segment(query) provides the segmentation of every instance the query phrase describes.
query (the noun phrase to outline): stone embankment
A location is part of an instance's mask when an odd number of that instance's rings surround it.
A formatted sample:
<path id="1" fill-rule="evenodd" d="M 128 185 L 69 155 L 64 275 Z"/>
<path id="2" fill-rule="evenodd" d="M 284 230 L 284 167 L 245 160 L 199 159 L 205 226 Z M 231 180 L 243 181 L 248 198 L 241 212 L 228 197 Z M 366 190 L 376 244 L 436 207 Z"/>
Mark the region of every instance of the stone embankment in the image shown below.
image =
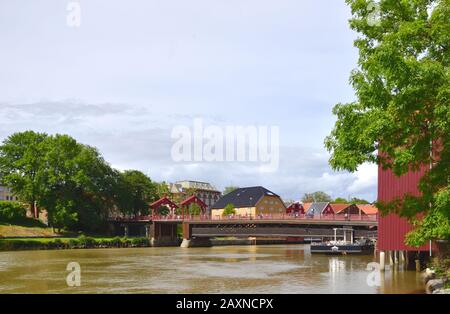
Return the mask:
<path id="1" fill-rule="evenodd" d="M 425 289 L 427 294 L 450 294 L 450 289 L 445 289 L 448 279 L 444 278 L 437 278 L 436 274 L 433 270 L 429 269 L 426 269 L 422 276 L 423 279 L 426 286 Z"/>

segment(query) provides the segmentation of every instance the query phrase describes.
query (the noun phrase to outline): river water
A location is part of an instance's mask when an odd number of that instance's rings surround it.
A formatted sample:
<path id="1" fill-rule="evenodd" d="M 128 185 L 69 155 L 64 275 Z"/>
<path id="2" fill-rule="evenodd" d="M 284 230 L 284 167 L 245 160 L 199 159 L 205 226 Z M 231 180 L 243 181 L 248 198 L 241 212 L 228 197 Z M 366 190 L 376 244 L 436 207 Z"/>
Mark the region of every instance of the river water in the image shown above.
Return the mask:
<path id="1" fill-rule="evenodd" d="M 389 270 L 377 280 L 370 280 L 380 286 L 368 285 L 367 280 L 371 273 L 367 268 L 368 263 L 374 262 L 373 256 L 334 256 L 310 255 L 309 245 L 278 245 L 276 246 L 235 246 L 204 248 L 188 248 L 95 249 L 91 250 L 32 251 L 0 252 L 0 293 L 182 293 L 286 293 L 291 294 L 314 293 L 362 293 L 366 294 L 383 293 L 417 293 L 423 291 L 423 285 L 415 271 Z M 81 287 L 67 287 L 66 278 L 69 273 L 66 269 L 69 262 L 78 262 L 81 267 Z"/>

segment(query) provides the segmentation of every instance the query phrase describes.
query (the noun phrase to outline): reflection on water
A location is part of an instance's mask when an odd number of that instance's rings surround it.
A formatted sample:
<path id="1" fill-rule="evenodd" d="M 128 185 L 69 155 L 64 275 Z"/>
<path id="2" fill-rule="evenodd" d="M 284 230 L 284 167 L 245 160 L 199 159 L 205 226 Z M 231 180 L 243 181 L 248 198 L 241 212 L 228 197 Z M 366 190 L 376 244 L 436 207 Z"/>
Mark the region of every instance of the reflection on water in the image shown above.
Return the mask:
<path id="1" fill-rule="evenodd" d="M 419 277 L 415 272 L 407 272 L 397 269 L 385 273 L 381 278 L 381 287 L 370 287 L 367 283 L 367 264 L 374 261 L 373 256 L 335 256 L 311 255 L 307 245 L 279 246 L 239 246 L 187 249 L 173 248 L 119 249 L 49 251 L 0 252 L 0 293 L 295 293 L 411 293 L 424 290 Z M 78 262 L 81 266 L 81 287 L 69 288 L 66 284 L 66 267 L 69 262 Z"/>

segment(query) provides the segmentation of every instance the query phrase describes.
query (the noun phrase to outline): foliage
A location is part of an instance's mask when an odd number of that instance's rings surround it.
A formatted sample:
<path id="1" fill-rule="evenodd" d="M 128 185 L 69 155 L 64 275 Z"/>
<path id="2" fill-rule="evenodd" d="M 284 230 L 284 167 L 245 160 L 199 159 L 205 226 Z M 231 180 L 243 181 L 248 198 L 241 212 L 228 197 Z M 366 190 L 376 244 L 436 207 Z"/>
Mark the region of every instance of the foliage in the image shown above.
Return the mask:
<path id="1" fill-rule="evenodd" d="M 120 207 L 122 211 L 127 214 L 142 215 L 149 215 L 149 204 L 157 200 L 158 198 L 158 191 L 159 187 L 147 176 L 142 172 L 135 170 L 128 170 L 120 174 L 122 187 L 120 194 Z"/>
<path id="2" fill-rule="evenodd" d="M 236 211 L 234 205 L 230 203 L 231 204 L 227 204 L 225 208 L 224 207 L 223 216 L 235 215 L 236 213 Z"/>
<path id="3" fill-rule="evenodd" d="M 117 237 L 113 238 L 95 238 L 82 235 L 77 238 L 47 238 L 25 239 L 0 239 L 0 251 L 24 250 L 29 249 L 81 249 L 104 248 L 116 248 L 139 247 L 150 247 L 150 242 L 148 238 L 134 238 L 130 239 Z"/>
<path id="4" fill-rule="evenodd" d="M 189 214 L 192 215 L 197 215 L 197 216 L 201 214 L 201 208 L 198 204 L 194 203 L 192 203 L 191 205 L 190 203 L 189 210 Z"/>
<path id="5" fill-rule="evenodd" d="M 310 193 L 305 193 L 301 200 L 303 203 L 322 202 L 330 202 L 333 200 L 332 199 L 329 195 L 324 192 L 320 191 L 316 191 L 318 192 Z"/>
<path id="6" fill-rule="evenodd" d="M 393 212 L 413 220 L 420 213 L 425 216 L 424 221 L 417 225 L 417 235 L 408 235 L 408 240 L 417 245 L 424 241 L 445 236 L 450 212 L 447 205 L 437 201 L 440 193 L 448 198 L 450 178 L 450 73 L 449 68 L 450 54 L 449 50 L 450 36 L 450 2 L 446 0 L 421 0 L 407 1 L 385 0 L 379 1 L 379 16 L 375 23 L 371 23 L 374 14 L 369 0 L 346 0 L 352 11 L 351 28 L 360 34 L 354 45 L 359 49 L 358 68 L 352 72 L 350 81 L 356 91 L 357 101 L 345 104 L 337 104 L 332 111 L 338 118 L 333 130 L 325 141 L 325 145 L 332 154 L 330 164 L 336 170 L 356 171 L 360 165 L 366 162 L 374 162 L 386 169 L 391 169 L 397 176 L 432 165 L 432 169 L 424 175 L 419 185 L 421 196 L 407 195 L 386 204 L 377 204 L 384 213 Z"/>
<path id="7" fill-rule="evenodd" d="M 428 240 L 433 239 L 450 239 L 450 223 L 448 219 L 437 209 L 433 209 L 428 212 L 426 216 L 422 219 L 414 219 L 413 222 L 414 226 L 416 227 L 415 230 L 407 234 L 406 239 L 406 243 L 411 246 L 420 246 L 425 244 Z"/>
<path id="8" fill-rule="evenodd" d="M 370 204 L 370 202 L 364 199 L 361 199 L 359 198 L 354 197 L 350 199 L 349 203 L 356 204 Z"/>
<path id="9" fill-rule="evenodd" d="M 226 187 L 225 188 L 223 194 L 224 195 L 226 195 L 240 188 L 236 186 L 228 186 Z"/>
<path id="10" fill-rule="evenodd" d="M 28 131 L 20 133 L 16 133 L 8 137 L 0 147 L 0 171 L 1 185 L 5 185 L 12 188 L 12 191 L 23 201 L 29 204 L 30 208 L 33 208 L 35 201 L 39 201 L 39 195 L 42 195 L 44 171 L 43 166 L 45 163 L 45 156 L 47 148 L 47 144 L 46 140 L 48 136 L 44 133 L 36 133 L 32 131 Z"/>
<path id="11" fill-rule="evenodd" d="M 333 203 L 340 204 L 344 204 L 348 203 L 348 200 L 344 198 L 340 197 L 336 198 L 333 202 Z"/>
<path id="12" fill-rule="evenodd" d="M 26 210 L 23 206 L 23 205 L 17 202 L 5 201 L 0 201 L 0 221 L 7 222 L 11 222 L 24 220 L 26 217 Z"/>
<path id="13" fill-rule="evenodd" d="M 94 231 L 102 231 L 105 227 L 106 218 L 112 210 L 118 210 L 126 214 L 148 214 L 148 203 L 157 199 L 160 187 L 154 183 L 142 172 L 134 170 L 129 170 L 122 173 L 112 168 L 103 158 L 95 148 L 81 144 L 69 136 L 65 135 L 51 135 L 27 131 L 9 136 L 0 147 L 0 177 L 3 184 L 11 188 L 14 194 L 18 196 L 32 208 L 35 202 L 39 208 L 45 208 L 48 213 L 48 220 L 51 227 L 60 229 Z"/>

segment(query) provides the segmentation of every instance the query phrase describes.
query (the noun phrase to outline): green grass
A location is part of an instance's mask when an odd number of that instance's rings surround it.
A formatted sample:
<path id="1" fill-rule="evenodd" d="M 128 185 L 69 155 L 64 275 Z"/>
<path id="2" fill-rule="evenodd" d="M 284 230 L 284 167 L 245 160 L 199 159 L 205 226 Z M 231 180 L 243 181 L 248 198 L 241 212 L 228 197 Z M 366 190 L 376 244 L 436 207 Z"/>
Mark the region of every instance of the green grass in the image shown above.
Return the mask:
<path id="1" fill-rule="evenodd" d="M 0 251 L 28 250 L 31 249 L 76 249 L 99 248 L 119 248 L 142 247 L 149 247 L 150 243 L 148 238 L 142 238 L 100 237 L 90 237 L 81 235 L 83 236 L 77 237 L 47 238 L 0 238 Z"/>

